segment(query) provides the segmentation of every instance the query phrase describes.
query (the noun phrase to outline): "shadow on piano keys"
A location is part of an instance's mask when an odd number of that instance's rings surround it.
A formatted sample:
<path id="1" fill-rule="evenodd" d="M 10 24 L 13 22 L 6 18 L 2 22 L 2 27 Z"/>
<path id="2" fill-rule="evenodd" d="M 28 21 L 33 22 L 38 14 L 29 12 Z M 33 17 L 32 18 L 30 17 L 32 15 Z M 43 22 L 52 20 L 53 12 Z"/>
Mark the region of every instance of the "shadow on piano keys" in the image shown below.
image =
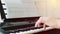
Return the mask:
<path id="1" fill-rule="evenodd" d="M 1 28 L 10 34 L 60 34 L 59 30 L 60 32 L 60 30 L 54 29 L 50 27 L 47 27 L 45 32 L 43 26 L 39 27 L 34 27 L 35 23 L 39 18 L 40 17 L 28 17 L 26 18 L 18 18 L 10 19 L 6 19 L 4 22 L 7 24 L 4 24 Z"/>

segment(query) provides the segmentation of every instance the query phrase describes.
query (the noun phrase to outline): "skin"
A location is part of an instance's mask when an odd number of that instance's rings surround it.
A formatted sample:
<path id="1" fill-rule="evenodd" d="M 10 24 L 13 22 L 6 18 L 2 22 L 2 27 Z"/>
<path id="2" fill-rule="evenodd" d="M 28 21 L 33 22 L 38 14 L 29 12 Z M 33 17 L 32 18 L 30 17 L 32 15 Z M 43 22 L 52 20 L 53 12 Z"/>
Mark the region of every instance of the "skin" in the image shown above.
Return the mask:
<path id="1" fill-rule="evenodd" d="M 46 29 L 45 25 L 47 25 L 53 28 L 60 29 L 60 19 L 59 19 L 52 17 L 40 17 L 37 22 L 36 21 L 35 27 L 40 27 L 40 24 L 43 23 L 44 23 L 43 27 L 45 28 L 43 29 Z"/>

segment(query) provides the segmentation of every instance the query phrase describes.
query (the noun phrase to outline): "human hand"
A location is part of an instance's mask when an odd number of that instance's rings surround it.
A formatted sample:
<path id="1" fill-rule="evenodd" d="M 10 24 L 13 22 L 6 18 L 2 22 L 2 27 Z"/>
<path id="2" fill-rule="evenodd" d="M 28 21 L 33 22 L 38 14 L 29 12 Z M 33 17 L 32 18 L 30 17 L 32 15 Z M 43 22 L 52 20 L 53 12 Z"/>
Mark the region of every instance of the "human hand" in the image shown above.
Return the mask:
<path id="1" fill-rule="evenodd" d="M 38 21 L 36 22 L 35 27 L 40 27 L 41 25 L 39 24 L 44 23 L 43 27 L 45 28 L 43 29 L 46 29 L 45 25 L 50 26 L 50 27 L 60 29 L 60 19 L 52 18 L 54 17 L 40 17 Z"/>

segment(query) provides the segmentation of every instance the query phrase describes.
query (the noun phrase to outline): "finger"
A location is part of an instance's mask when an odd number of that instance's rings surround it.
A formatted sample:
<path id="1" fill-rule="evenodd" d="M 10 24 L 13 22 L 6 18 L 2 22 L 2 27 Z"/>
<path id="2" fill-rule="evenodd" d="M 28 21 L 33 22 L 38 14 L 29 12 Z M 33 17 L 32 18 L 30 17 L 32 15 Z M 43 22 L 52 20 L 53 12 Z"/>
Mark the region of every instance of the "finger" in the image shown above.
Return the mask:
<path id="1" fill-rule="evenodd" d="M 44 31 L 46 31 L 46 25 L 45 24 L 43 25 Z"/>
<path id="2" fill-rule="evenodd" d="M 35 26 L 35 27 L 39 27 L 38 26 L 39 23 L 36 23 Z"/>
<path id="3" fill-rule="evenodd" d="M 35 27 L 40 27 L 40 23 L 38 21 L 35 25 Z"/>
<path id="4" fill-rule="evenodd" d="M 40 23 L 36 26 L 39 27 L 41 26 Z"/>
<path id="5" fill-rule="evenodd" d="M 36 21 L 35 27 L 39 27 L 42 22 L 42 18 L 41 16 L 37 22 Z"/>
<path id="6" fill-rule="evenodd" d="M 37 22 L 35 25 L 35 27 L 40 27 L 41 22 Z"/>

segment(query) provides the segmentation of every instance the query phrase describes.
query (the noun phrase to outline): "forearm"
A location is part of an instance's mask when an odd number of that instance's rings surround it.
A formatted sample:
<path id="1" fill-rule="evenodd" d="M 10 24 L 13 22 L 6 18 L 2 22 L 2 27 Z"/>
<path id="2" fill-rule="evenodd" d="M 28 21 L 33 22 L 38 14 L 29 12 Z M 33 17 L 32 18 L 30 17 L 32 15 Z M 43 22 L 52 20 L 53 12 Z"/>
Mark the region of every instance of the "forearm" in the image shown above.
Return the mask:
<path id="1" fill-rule="evenodd" d="M 57 19 L 56 25 L 57 23 L 56 28 L 59 29 L 60 29 L 60 19 Z"/>

